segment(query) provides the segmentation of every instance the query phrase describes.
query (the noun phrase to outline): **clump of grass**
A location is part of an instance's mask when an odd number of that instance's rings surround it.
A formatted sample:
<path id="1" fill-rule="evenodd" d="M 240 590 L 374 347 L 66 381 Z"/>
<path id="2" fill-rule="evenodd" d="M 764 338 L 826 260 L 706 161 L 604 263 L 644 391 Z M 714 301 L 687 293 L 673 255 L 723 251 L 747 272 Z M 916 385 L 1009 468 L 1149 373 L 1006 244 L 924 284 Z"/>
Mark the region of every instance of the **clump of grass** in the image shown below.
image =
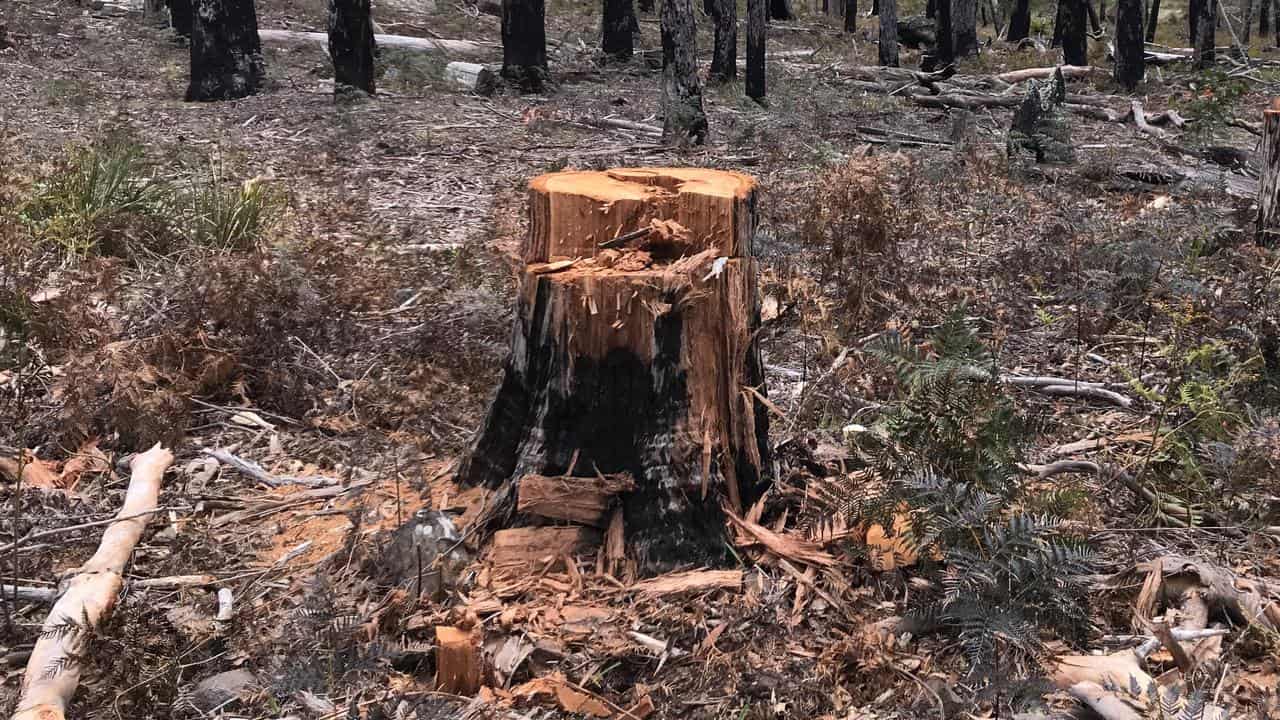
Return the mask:
<path id="1" fill-rule="evenodd" d="M 259 176 L 237 186 L 227 184 L 220 165 L 214 162 L 208 177 L 193 181 L 188 189 L 178 198 L 179 212 L 184 216 L 183 231 L 188 240 L 199 245 L 218 250 L 248 250 L 258 246 L 281 204 L 280 199 Z"/>

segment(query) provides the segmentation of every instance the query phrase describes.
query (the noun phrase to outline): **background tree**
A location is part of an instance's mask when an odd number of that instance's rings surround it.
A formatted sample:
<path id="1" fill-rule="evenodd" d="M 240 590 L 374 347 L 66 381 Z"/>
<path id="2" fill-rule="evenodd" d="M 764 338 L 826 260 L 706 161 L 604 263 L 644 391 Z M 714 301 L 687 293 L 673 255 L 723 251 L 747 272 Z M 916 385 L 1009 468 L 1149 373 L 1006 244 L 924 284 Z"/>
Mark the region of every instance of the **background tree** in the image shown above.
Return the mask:
<path id="1" fill-rule="evenodd" d="M 845 10 L 844 13 L 843 28 L 846 33 L 851 33 L 856 31 L 857 0 L 845 0 L 844 5 Z"/>
<path id="2" fill-rule="evenodd" d="M 1145 42 L 1154 42 L 1159 16 L 1160 4 L 1160 0 L 1151 0 L 1149 15 L 1147 19 Z"/>
<path id="3" fill-rule="evenodd" d="M 770 0 L 770 12 L 769 17 L 772 19 L 786 21 L 795 18 L 790 5 L 790 0 Z"/>
<path id="4" fill-rule="evenodd" d="M 926 3 L 925 13 L 927 18 L 936 18 L 938 0 L 927 0 Z"/>
<path id="5" fill-rule="evenodd" d="M 242 98 L 254 93 L 260 88 L 265 72 L 259 37 L 254 0 L 197 0 L 192 27 L 190 54 L 190 82 L 186 95 L 186 101 L 212 101 Z"/>
<path id="6" fill-rule="evenodd" d="M 899 66 L 898 48 L 896 0 L 878 0 L 879 8 L 878 63 L 883 66 L 894 67 Z"/>
<path id="7" fill-rule="evenodd" d="M 633 50 L 634 27 L 636 23 L 633 0 L 603 0 L 602 23 L 602 50 L 607 56 L 624 61 L 632 58 Z"/>
<path id="8" fill-rule="evenodd" d="M 1087 0 L 1061 0 L 1060 5 L 1064 10 L 1059 13 L 1059 19 L 1061 23 L 1061 29 L 1060 33 L 1064 64 L 1080 66 L 1088 65 L 1087 52 L 1087 12 L 1085 7 Z"/>
<path id="9" fill-rule="evenodd" d="M 1015 0 L 1006 33 L 1005 39 L 1010 42 L 1019 42 L 1029 37 L 1031 19 L 1030 6 L 1029 0 Z"/>
<path id="10" fill-rule="evenodd" d="M 169 10 L 170 26 L 182 37 L 190 38 L 193 24 L 192 0 L 167 0 L 166 4 Z"/>
<path id="11" fill-rule="evenodd" d="M 1196 66 L 1201 70 L 1213 67 L 1215 60 L 1216 20 L 1217 0 L 1197 0 L 1195 4 L 1198 15 L 1195 25 L 1194 45 Z"/>
<path id="12" fill-rule="evenodd" d="M 953 49 L 954 57 L 964 57 L 978 54 L 978 44 L 976 32 L 978 0 L 951 0 L 951 21 L 953 37 Z"/>
<path id="13" fill-rule="evenodd" d="M 715 29 L 713 54 L 710 70 L 710 78 L 719 82 L 727 82 L 733 80 L 736 76 L 737 38 L 737 0 L 711 0 Z"/>
<path id="14" fill-rule="evenodd" d="M 1188 43 L 1194 46 L 1198 37 L 1197 32 L 1198 23 L 1201 12 L 1201 5 L 1209 0 L 1188 0 L 1188 10 L 1187 14 L 1188 30 Z"/>
<path id="15" fill-rule="evenodd" d="M 696 49 L 696 30 L 691 0 L 661 0 L 661 36 L 663 52 L 663 69 L 661 101 L 664 118 L 663 135 L 665 139 L 701 145 L 706 139 L 708 126 L 702 100 L 702 88 L 697 72 Z"/>
<path id="16" fill-rule="evenodd" d="M 1055 16 L 1050 47 L 1055 48 L 1061 47 L 1062 41 L 1062 30 L 1068 22 L 1063 18 L 1069 11 L 1070 0 L 1057 0 L 1055 8 Z"/>
<path id="17" fill-rule="evenodd" d="M 375 91 L 374 68 L 374 37 L 371 15 L 370 0 L 330 0 L 328 22 L 329 50 L 334 66 L 334 87 L 336 97 L 350 93 L 353 88 L 372 95 Z"/>
<path id="18" fill-rule="evenodd" d="M 927 71 L 947 66 L 954 62 L 954 39 L 952 21 L 952 0 L 936 0 L 935 7 L 935 42 L 931 57 L 926 58 L 923 69 Z"/>
<path id="19" fill-rule="evenodd" d="M 1270 12 L 1271 0 L 1259 0 L 1259 6 L 1258 11 L 1259 21 L 1258 30 L 1260 42 L 1265 43 L 1266 38 L 1270 22 Z"/>
<path id="20" fill-rule="evenodd" d="M 760 103 L 766 96 L 766 62 L 765 53 L 767 33 L 766 0 L 746 0 L 747 24 L 745 93 L 749 97 Z"/>
<path id="21" fill-rule="evenodd" d="M 1127 91 L 1132 92 L 1142 82 L 1145 70 L 1144 63 L 1144 40 L 1143 5 L 1142 0 L 1117 0 L 1114 40 L 1115 56 L 1114 76 L 1118 84 Z"/>
<path id="22" fill-rule="evenodd" d="M 503 0 L 501 30 L 503 45 L 503 61 L 502 76 L 516 84 L 523 92 L 542 92 L 549 78 L 546 48 L 545 23 L 545 0 Z"/>
<path id="23" fill-rule="evenodd" d="M 1246 50 L 1250 43 L 1254 6 L 1253 0 L 1245 0 L 1243 20 L 1242 23 L 1242 29 L 1240 33 L 1240 40 Z"/>

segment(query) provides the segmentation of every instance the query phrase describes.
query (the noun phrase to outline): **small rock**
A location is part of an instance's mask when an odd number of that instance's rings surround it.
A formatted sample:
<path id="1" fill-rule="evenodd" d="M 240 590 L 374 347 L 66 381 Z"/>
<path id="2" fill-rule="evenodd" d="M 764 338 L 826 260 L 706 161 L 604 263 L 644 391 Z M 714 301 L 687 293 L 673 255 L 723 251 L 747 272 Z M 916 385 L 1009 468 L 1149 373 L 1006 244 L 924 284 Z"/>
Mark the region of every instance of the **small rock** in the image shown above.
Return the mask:
<path id="1" fill-rule="evenodd" d="M 244 669 L 236 669 L 214 675 L 199 682 L 195 687 L 190 698 L 193 705 L 203 712 L 209 712 L 233 700 L 243 697 L 257 682 L 256 675 Z"/>

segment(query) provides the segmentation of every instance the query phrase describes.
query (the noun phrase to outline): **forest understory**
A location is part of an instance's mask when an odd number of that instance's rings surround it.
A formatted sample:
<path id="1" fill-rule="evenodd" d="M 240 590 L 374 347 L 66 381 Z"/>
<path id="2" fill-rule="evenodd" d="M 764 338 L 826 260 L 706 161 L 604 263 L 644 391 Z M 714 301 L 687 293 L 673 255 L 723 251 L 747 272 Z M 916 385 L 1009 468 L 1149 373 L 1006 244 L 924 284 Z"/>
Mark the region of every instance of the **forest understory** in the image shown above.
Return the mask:
<path id="1" fill-rule="evenodd" d="M 118 606 L 100 623 L 65 617 L 80 685 L 67 716 L 79 718 L 934 718 L 1280 718 L 1280 248 L 1256 241 L 1262 112 L 1280 91 L 1280 54 L 1266 35 L 1207 70 L 1165 59 L 1132 95 L 1117 89 L 1104 36 L 1089 41 L 1089 68 L 1065 73 L 1069 161 L 1047 164 L 1019 159 L 1009 131 L 1029 77 L 1048 86 L 1062 52 L 1048 47 L 1054 8 L 1033 3 L 1032 42 L 1018 48 L 979 26 L 980 51 L 946 75 L 913 73 L 922 52 L 903 45 L 900 72 L 877 69 L 876 22 L 863 6 L 856 30 L 808 5 L 769 27 L 768 103 L 748 99 L 740 82 L 706 85 L 707 144 L 685 148 L 662 141 L 658 15 L 640 11 L 636 57 L 618 64 L 599 52 L 600 3 L 551 1 L 546 9 L 552 85 L 542 94 L 468 94 L 445 74 L 449 61 L 494 62 L 502 56 L 499 20 L 480 4 L 399 0 L 373 7 L 379 33 L 479 43 L 461 55 L 384 46 L 376 62 L 377 95 L 335 104 L 333 69 L 322 42 L 263 42 L 267 81 L 257 94 L 233 102 L 184 103 L 190 51 L 166 26 L 113 5 L 7 0 L 0 8 L 0 713 L 13 709 L 62 574 L 83 564 L 122 505 L 132 458 L 159 442 L 174 452 L 153 520 L 129 559 Z M 511 338 L 529 179 L 546 172 L 640 166 L 732 169 L 758 178 L 760 331 L 773 486 L 727 531 L 722 563 L 653 571 L 611 543 L 513 549 L 492 541 L 493 492 L 456 483 L 455 472 L 500 382 Z M 285 0 L 258 4 L 262 29 L 325 32 L 325 2 Z M 1161 12 L 1157 53 L 1187 46 L 1184 7 Z M 453 524 L 427 558 L 403 528 L 444 518 Z M 696 7 L 700 67 L 708 62 L 712 22 Z M 1126 708 L 1088 701 L 1092 688 Z"/>

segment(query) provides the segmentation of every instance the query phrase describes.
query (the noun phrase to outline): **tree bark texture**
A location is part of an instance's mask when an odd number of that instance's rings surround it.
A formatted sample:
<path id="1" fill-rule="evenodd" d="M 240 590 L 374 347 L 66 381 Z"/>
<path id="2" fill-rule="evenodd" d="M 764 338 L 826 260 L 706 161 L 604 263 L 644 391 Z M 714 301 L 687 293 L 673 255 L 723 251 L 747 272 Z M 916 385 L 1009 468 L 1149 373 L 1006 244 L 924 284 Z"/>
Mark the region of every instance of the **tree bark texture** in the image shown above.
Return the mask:
<path id="1" fill-rule="evenodd" d="M 1055 8 L 1055 18 L 1053 26 L 1053 32 L 1050 45 L 1051 49 L 1061 47 L 1062 41 L 1062 32 L 1066 22 L 1064 19 L 1069 10 L 1069 4 L 1071 0 L 1057 0 Z"/>
<path id="2" fill-rule="evenodd" d="M 1015 0 L 1005 37 L 1008 42 L 1018 42 L 1029 37 L 1031 17 L 1029 0 Z"/>
<path id="3" fill-rule="evenodd" d="M 757 101 L 763 100 L 766 96 L 767 87 L 766 76 L 766 43 L 767 39 L 766 4 L 767 0 L 746 0 L 747 22 L 745 92 L 747 96 Z"/>
<path id="4" fill-rule="evenodd" d="M 1158 24 L 1160 7 L 1160 0 L 1151 0 L 1146 30 L 1145 42 L 1154 42 Z"/>
<path id="5" fill-rule="evenodd" d="M 661 32 L 663 55 L 663 70 L 661 100 L 664 117 L 663 138 L 679 143 L 702 144 L 706 140 L 708 129 L 707 119 L 703 108 L 701 83 L 698 74 L 696 58 L 696 31 L 691 0 L 661 0 Z"/>
<path id="6" fill-rule="evenodd" d="M 721 508 L 746 508 L 760 493 L 769 467 L 766 410 L 761 401 L 761 369 L 755 331 L 759 323 L 755 260 L 751 257 L 755 218 L 755 180 L 736 173 L 690 168 L 647 168 L 543 175 L 530 183 L 530 232 L 525 244 L 511 352 L 501 385 L 458 475 L 462 483 L 498 488 L 531 476 L 557 476 L 560 482 L 626 473 L 635 483 L 619 495 L 629 547 L 644 567 L 668 567 L 681 563 L 716 564 L 724 560 L 725 517 Z M 672 225 L 685 231 L 678 247 L 642 243 L 624 250 L 601 250 L 598 244 L 640 228 Z M 546 272 L 545 260 L 581 258 L 558 272 Z"/>
<path id="7" fill-rule="evenodd" d="M 190 46 L 191 70 L 190 82 L 186 95 L 186 101 L 212 101 L 238 99 L 255 93 L 259 88 L 266 73 L 260 46 L 254 0 L 195 0 L 195 12 Z"/>
<path id="8" fill-rule="evenodd" d="M 1254 9 L 1253 0 L 1245 0 L 1244 14 L 1240 36 L 1241 41 L 1247 54 L 1247 49 L 1250 43 L 1252 25 Z"/>
<path id="9" fill-rule="evenodd" d="M 342 95 L 354 88 L 369 94 L 375 93 L 374 66 L 374 37 L 371 15 L 370 0 L 330 0 L 328 21 L 329 51 L 334 67 L 335 95 Z"/>
<path id="10" fill-rule="evenodd" d="M 845 32 L 850 33 L 856 31 L 857 9 L 857 0 L 844 0 L 844 5 L 845 11 L 844 13 L 843 28 Z"/>
<path id="11" fill-rule="evenodd" d="M 1087 13 L 1090 26 L 1095 34 L 1102 33 L 1101 21 L 1100 23 L 1098 12 L 1094 10 L 1093 0 L 1083 0 Z M 1100 1 L 1101 7 L 1105 18 L 1105 5 L 1104 1 Z"/>
<path id="12" fill-rule="evenodd" d="M 602 23 L 602 49 L 606 56 L 625 61 L 632 57 L 634 49 L 634 34 L 633 29 L 636 23 L 633 0 L 603 0 Z"/>
<path id="13" fill-rule="evenodd" d="M 879 18 L 878 61 L 881 66 L 894 67 L 899 66 L 897 12 L 896 0 L 879 0 Z"/>
<path id="14" fill-rule="evenodd" d="M 543 92 L 549 80 L 545 28 L 545 0 L 502 0 L 502 14 L 501 31 L 503 46 L 503 59 L 502 76 L 513 83 L 523 92 Z"/>
<path id="15" fill-rule="evenodd" d="M 179 36 L 190 38 L 194 22 L 192 0 L 167 0 L 167 5 L 169 12 L 170 25 Z"/>
<path id="16" fill-rule="evenodd" d="M 1217 0 L 1199 0 L 1195 3 L 1198 14 L 1195 26 L 1195 62 L 1198 69 L 1207 69 L 1212 67 L 1215 61 L 1216 25 Z"/>
<path id="17" fill-rule="evenodd" d="M 1059 13 L 1059 18 L 1063 23 L 1061 38 L 1064 64 L 1068 65 L 1083 66 L 1088 64 L 1087 51 L 1087 15 L 1085 7 L 1087 0 L 1060 0 L 1066 11 Z"/>
<path id="18" fill-rule="evenodd" d="M 1259 21 L 1258 30 L 1260 42 L 1264 44 L 1268 33 L 1270 22 L 1270 16 L 1271 0 L 1259 0 L 1259 7 L 1258 11 Z"/>
<path id="19" fill-rule="evenodd" d="M 710 75 L 713 80 L 720 82 L 727 82 L 733 80 L 737 74 L 737 0 L 713 0 L 713 18 L 715 27 L 714 44 Z"/>
<path id="20" fill-rule="evenodd" d="M 977 23 L 977 6 L 978 0 L 951 0 L 951 21 L 953 33 L 953 51 L 955 58 L 978 55 L 978 44 L 976 31 Z"/>
<path id="21" fill-rule="evenodd" d="M 927 18 L 936 18 L 938 0 L 927 0 L 926 3 L 925 13 Z"/>
<path id="22" fill-rule="evenodd" d="M 1188 0 L 1188 11 L 1187 15 L 1188 29 L 1188 43 L 1194 46 L 1197 40 L 1197 28 L 1201 13 L 1201 5 L 1209 0 Z"/>
<path id="23" fill-rule="evenodd" d="M 954 47 L 954 35 L 952 19 L 953 5 L 953 0 L 937 0 L 935 8 L 935 44 L 932 54 L 932 66 L 925 70 L 931 70 L 947 66 L 953 63 L 955 58 Z"/>
<path id="24" fill-rule="evenodd" d="M 775 20 L 780 20 L 785 21 L 794 19 L 794 14 L 791 9 L 790 0 L 769 0 L 769 18 Z"/>
<path id="25" fill-rule="evenodd" d="M 1144 78 L 1145 69 L 1144 64 L 1145 50 L 1143 34 L 1144 30 L 1142 0 L 1117 0 L 1114 40 L 1114 51 L 1115 57 L 1114 76 L 1118 84 L 1128 92 L 1134 91 Z"/>
<path id="26" fill-rule="evenodd" d="M 1261 167 L 1258 198 L 1259 210 L 1257 221 L 1257 239 L 1260 244 L 1274 247 L 1280 237 L 1280 108 L 1276 108 L 1277 102 L 1273 100 L 1271 108 L 1264 111 L 1263 116 L 1261 147 L 1259 156 Z"/>

